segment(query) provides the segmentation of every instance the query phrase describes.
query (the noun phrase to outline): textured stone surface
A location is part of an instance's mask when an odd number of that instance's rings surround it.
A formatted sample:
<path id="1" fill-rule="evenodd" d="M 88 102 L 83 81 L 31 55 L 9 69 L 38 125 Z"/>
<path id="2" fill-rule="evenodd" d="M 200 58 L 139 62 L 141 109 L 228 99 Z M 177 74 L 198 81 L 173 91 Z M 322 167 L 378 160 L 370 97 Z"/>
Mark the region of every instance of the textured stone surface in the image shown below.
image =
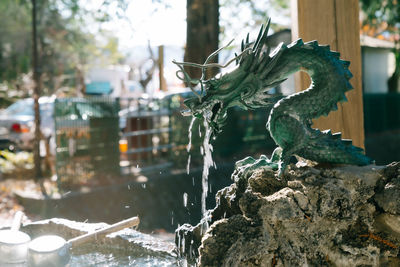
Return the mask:
<path id="1" fill-rule="evenodd" d="M 399 258 L 400 234 L 399 200 L 400 188 L 400 163 L 394 163 L 385 167 L 371 166 L 360 167 L 354 166 L 347 166 L 331 168 L 313 167 L 304 167 L 298 168 L 292 165 L 286 175 L 280 181 L 272 171 L 260 168 L 244 173 L 237 169 L 233 174 L 234 184 L 217 193 L 217 207 L 210 212 L 210 228 L 203 234 L 199 234 L 200 227 L 204 225 L 204 221 L 191 229 L 198 234 L 190 236 L 191 251 L 198 251 L 190 256 L 196 255 L 201 266 L 400 266 Z M 186 250 L 181 248 L 181 253 L 188 255 Z M 201 244 L 198 248 L 195 244 Z"/>
<path id="2" fill-rule="evenodd" d="M 395 214 L 400 215 L 400 174 L 398 170 L 400 167 L 400 163 L 394 163 L 389 165 L 386 171 L 387 177 L 386 182 L 382 190 L 375 195 L 375 200 L 379 206 L 386 212 L 391 214 Z M 397 168 L 397 173 L 396 171 Z"/>

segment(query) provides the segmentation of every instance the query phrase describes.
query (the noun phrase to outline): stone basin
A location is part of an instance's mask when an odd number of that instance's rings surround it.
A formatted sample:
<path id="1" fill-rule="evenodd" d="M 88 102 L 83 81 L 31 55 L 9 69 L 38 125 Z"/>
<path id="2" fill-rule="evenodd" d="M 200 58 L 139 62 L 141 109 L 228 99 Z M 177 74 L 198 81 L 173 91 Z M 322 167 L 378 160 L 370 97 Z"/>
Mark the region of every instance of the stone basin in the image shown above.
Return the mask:
<path id="1" fill-rule="evenodd" d="M 184 260 L 177 257 L 175 244 L 163 238 L 155 237 L 148 234 L 144 234 L 132 229 L 128 228 L 102 237 L 98 237 L 94 240 L 71 250 L 71 259 L 69 265 L 70 267 L 77 266 L 186 266 Z M 79 222 L 58 218 L 54 218 L 23 225 L 20 230 L 30 235 L 32 239 L 42 235 L 54 234 L 62 237 L 67 240 L 94 230 L 107 226 L 109 224 L 103 223 L 87 223 Z"/>

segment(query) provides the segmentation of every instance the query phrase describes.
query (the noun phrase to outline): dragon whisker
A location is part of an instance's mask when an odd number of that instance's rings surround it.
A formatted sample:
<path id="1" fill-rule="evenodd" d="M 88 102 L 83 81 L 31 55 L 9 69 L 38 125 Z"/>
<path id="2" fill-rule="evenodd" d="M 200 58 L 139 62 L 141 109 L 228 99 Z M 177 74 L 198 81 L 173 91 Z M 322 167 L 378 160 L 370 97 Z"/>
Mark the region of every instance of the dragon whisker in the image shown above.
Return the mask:
<path id="1" fill-rule="evenodd" d="M 225 68 L 231 64 L 233 62 L 238 59 L 246 52 L 250 50 L 251 50 L 251 48 L 247 48 L 242 52 L 240 54 L 233 58 L 223 65 L 216 63 L 201 64 L 189 62 L 178 62 L 174 60 L 172 62 L 177 65 L 186 66 L 195 67 L 199 68 L 204 69 L 212 67 Z"/>

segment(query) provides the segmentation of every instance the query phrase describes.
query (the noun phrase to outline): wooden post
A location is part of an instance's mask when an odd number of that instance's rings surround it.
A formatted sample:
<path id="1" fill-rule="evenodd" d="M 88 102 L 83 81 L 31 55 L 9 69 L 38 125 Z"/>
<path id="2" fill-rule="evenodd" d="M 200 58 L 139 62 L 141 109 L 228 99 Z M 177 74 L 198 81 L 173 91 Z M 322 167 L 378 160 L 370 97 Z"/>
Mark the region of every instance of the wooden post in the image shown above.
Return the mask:
<path id="1" fill-rule="evenodd" d="M 304 42 L 316 40 L 321 44 L 329 44 L 332 50 L 340 52 L 342 59 L 350 61 L 350 70 L 354 76 L 350 81 L 354 89 L 345 94 L 349 101 L 346 103 L 338 103 L 338 111 L 331 112 L 328 117 L 321 117 L 314 121 L 313 127 L 323 130 L 330 129 L 334 132 L 342 132 L 342 137 L 352 139 L 355 146 L 364 148 L 364 129 L 361 74 L 361 54 L 359 32 L 359 0 L 291 0 L 292 16 L 292 39 L 302 38 Z M 296 85 L 296 91 L 300 91 L 305 89 L 309 86 L 310 80 L 308 76 L 304 73 L 300 73 L 295 75 Z"/>
<path id="2" fill-rule="evenodd" d="M 162 45 L 158 46 L 158 58 L 159 76 L 159 86 L 161 91 L 167 91 L 166 80 L 165 82 L 164 73 L 164 47 L 165 46 Z"/>

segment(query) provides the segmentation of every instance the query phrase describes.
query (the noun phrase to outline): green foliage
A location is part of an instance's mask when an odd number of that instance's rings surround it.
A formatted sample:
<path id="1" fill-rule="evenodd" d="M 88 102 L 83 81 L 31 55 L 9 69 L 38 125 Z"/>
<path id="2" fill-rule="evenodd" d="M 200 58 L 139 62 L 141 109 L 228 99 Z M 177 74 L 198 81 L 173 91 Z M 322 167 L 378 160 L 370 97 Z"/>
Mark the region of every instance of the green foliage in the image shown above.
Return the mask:
<path id="1" fill-rule="evenodd" d="M 114 14 L 109 14 L 108 7 L 114 3 L 118 4 L 117 15 L 121 13 L 126 2 L 122 0 L 116 1 L 107 0 L 96 10 L 91 10 L 81 4 L 85 1 L 73 0 L 42 0 L 37 2 L 37 23 L 39 62 L 43 94 L 49 94 L 61 87 L 76 87 L 76 74 L 77 68 L 84 69 L 96 59 L 96 64 L 114 64 L 120 62 L 122 57 L 118 50 L 118 40 L 109 32 L 102 32 L 101 36 L 95 36 L 93 28 L 101 30 L 101 22 L 109 21 Z M 0 83 L 4 84 L 11 90 L 24 90 L 26 94 L 30 91 L 22 77 L 31 72 L 32 35 L 31 30 L 32 5 L 30 0 L 1 0 L 0 5 L 0 52 Z"/>
<path id="2" fill-rule="evenodd" d="M 378 0 L 360 0 L 361 7 L 366 16 L 366 21 L 371 24 L 376 25 L 385 22 L 390 26 L 393 27 L 398 23 L 400 23 L 400 5 L 397 0 L 384 0 L 386 1 Z"/>
<path id="3" fill-rule="evenodd" d="M 16 172 L 26 170 L 31 170 L 33 167 L 33 154 L 29 152 L 19 152 L 15 153 L 3 150 L 0 150 L 0 173 L 7 174 L 15 173 Z"/>
<path id="4" fill-rule="evenodd" d="M 395 55 L 396 63 L 395 70 L 392 76 L 389 78 L 388 82 L 389 92 L 395 92 L 399 89 L 400 71 L 400 41 L 399 37 L 400 33 L 400 4 L 398 0 L 360 0 L 360 4 L 361 8 L 365 15 L 364 24 L 370 25 L 376 29 L 376 35 L 382 34 L 384 31 L 395 35 L 395 47 L 393 51 Z"/>
<path id="5" fill-rule="evenodd" d="M 26 1 L 16 0 L 17 1 L 5 0 L 0 2 L 0 25 L 2 25 L 0 28 L 0 81 L 7 79 L 16 79 L 19 73 L 27 72 L 30 67 L 30 59 L 29 54 L 24 53 L 29 50 L 31 46 L 30 31 L 30 14 L 28 8 L 24 8 L 27 4 Z M 18 42 L 13 42 L 13 40 L 18 40 Z"/>

